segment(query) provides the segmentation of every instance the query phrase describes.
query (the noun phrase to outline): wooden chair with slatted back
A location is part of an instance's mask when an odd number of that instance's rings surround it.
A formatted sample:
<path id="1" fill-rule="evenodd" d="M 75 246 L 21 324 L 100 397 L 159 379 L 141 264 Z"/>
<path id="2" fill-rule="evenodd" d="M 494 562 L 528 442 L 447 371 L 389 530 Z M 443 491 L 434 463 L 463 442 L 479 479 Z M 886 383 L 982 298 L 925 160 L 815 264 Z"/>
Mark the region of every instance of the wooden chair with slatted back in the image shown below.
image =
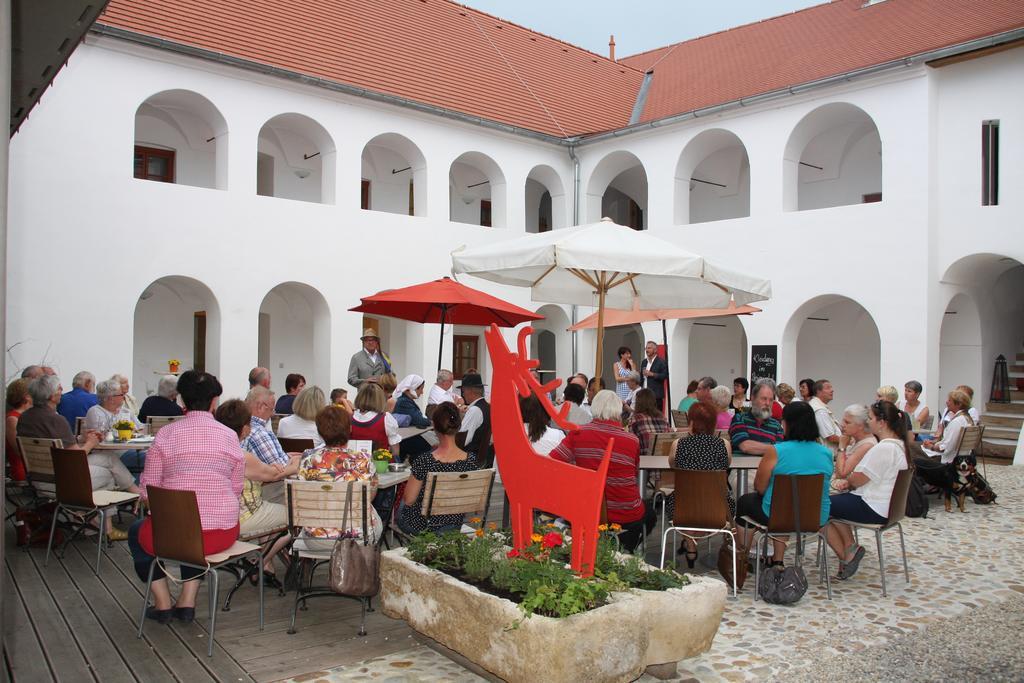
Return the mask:
<path id="1" fill-rule="evenodd" d="M 658 481 L 651 504 L 656 508 L 660 505 L 661 513 L 661 532 L 664 536 L 667 523 L 667 499 L 675 492 L 675 472 L 671 470 L 662 470 L 657 473 Z M 654 445 L 652 455 L 665 457 L 674 460 L 679 440 L 687 435 L 688 430 L 663 433 L 674 437 L 658 439 L 662 434 L 656 435 L 656 441 Z"/>
<path id="2" fill-rule="evenodd" d="M 899 532 L 901 548 L 905 576 L 905 580 L 908 584 L 910 580 L 904 537 L 901 523 L 906 514 L 906 505 L 914 474 L 913 470 L 908 468 L 900 471 L 897 476 L 891 496 L 887 519 L 884 524 L 872 524 L 856 522 L 834 518 L 834 522 L 840 522 L 851 526 L 854 530 L 862 528 L 874 531 L 879 559 L 879 564 L 883 597 L 887 596 L 887 589 L 885 575 L 885 559 L 882 544 L 882 533 L 895 527 Z"/>
<path id="3" fill-rule="evenodd" d="M 686 412 L 674 409 L 670 411 L 673 426 L 678 429 L 679 428 L 688 427 L 688 416 Z"/>
<path id="4" fill-rule="evenodd" d="M 60 553 L 63 558 L 63 551 L 71 542 L 85 531 L 93 529 L 89 521 L 98 516 L 96 564 L 93 571 L 98 574 L 103 542 L 106 536 L 106 520 L 109 507 L 138 500 L 139 494 L 121 491 L 103 490 L 93 491 L 87 453 L 80 449 L 67 449 L 51 446 L 51 462 L 53 466 L 57 507 L 53 515 L 44 566 L 48 564 L 58 518 L 63 514 L 66 524 L 74 528 L 74 533 L 66 540 Z"/>
<path id="5" fill-rule="evenodd" d="M 754 529 L 755 535 L 761 534 L 760 542 L 756 546 L 755 587 L 760 574 L 762 556 L 767 556 L 767 543 L 775 537 L 796 535 L 797 539 L 797 563 L 802 560 L 802 550 L 805 537 L 812 535 L 816 537 L 818 545 L 818 562 L 820 577 L 825 579 L 828 597 L 832 599 L 828 564 L 827 539 L 820 521 L 824 479 L 824 474 L 808 475 L 775 475 L 770 510 L 766 526 L 746 516 L 742 518 L 746 526 Z M 799 508 L 793 508 L 794 487 Z M 754 601 L 759 598 L 755 590 Z"/>
<path id="6" fill-rule="evenodd" d="M 676 470 L 675 475 L 676 499 L 672 525 L 663 531 L 662 538 L 661 567 L 664 568 L 666 550 L 669 546 L 668 537 L 670 533 L 676 533 L 695 540 L 718 534 L 728 535 L 732 539 L 733 557 L 733 595 L 737 595 L 736 574 L 736 546 L 728 500 L 727 470 Z M 746 561 L 745 557 L 739 561 Z"/>
<path id="7" fill-rule="evenodd" d="M 314 448 L 315 444 L 314 440 L 310 438 L 277 438 L 280 444 L 285 453 L 303 453 L 307 450 Z"/>
<path id="8" fill-rule="evenodd" d="M 77 416 L 75 422 L 75 427 L 74 432 L 75 436 L 81 436 L 85 419 L 83 416 Z"/>
<path id="9" fill-rule="evenodd" d="M 147 416 L 148 434 L 154 436 L 164 427 L 184 417 L 185 416 Z"/>
<path id="10" fill-rule="evenodd" d="M 426 479 L 422 506 L 422 511 L 429 529 L 432 516 L 480 513 L 481 520 L 480 529 L 485 527 L 495 474 L 495 469 L 482 469 L 468 472 L 429 472 Z"/>
<path id="11" fill-rule="evenodd" d="M 37 500 L 41 498 L 51 499 L 56 496 L 54 467 L 52 461 L 51 448 L 62 448 L 62 441 L 58 439 L 50 439 L 23 437 L 16 437 L 25 463 L 28 479 L 34 491 L 34 495 Z"/>
<path id="12" fill-rule="evenodd" d="M 295 601 L 288 633 L 295 634 L 298 608 L 313 597 L 336 596 L 360 600 L 362 617 L 358 635 L 366 635 L 365 616 L 369 601 L 367 597 L 344 596 L 326 587 L 313 587 L 312 580 L 317 566 L 331 559 L 333 540 L 329 540 L 325 548 L 312 547 L 309 537 L 304 535 L 300 537 L 304 529 L 361 529 L 364 545 L 377 541 L 371 535 L 370 516 L 371 484 L 370 480 L 349 482 L 341 481 L 334 482 L 286 480 L 286 494 L 289 530 L 296 539 L 291 546 L 292 566 L 299 571 Z M 308 571 L 308 581 L 304 580 Z"/>
<path id="13" fill-rule="evenodd" d="M 259 564 L 259 630 L 264 629 L 263 579 L 261 549 L 259 545 L 237 541 L 229 549 L 209 555 L 204 552 L 201 521 L 195 492 L 190 490 L 177 490 L 148 485 L 146 489 L 152 524 L 153 547 L 155 558 L 150 567 L 137 635 L 141 639 L 145 623 L 154 570 L 158 561 L 162 564 L 170 563 L 207 571 L 209 596 L 209 632 L 208 657 L 213 654 L 219 587 L 218 568 L 236 562 L 239 558 L 248 557 Z"/>
<path id="14" fill-rule="evenodd" d="M 954 450 L 955 455 L 969 455 L 979 446 L 983 438 L 984 426 L 979 424 L 965 427 L 961 430 L 958 438 L 958 442 Z"/>

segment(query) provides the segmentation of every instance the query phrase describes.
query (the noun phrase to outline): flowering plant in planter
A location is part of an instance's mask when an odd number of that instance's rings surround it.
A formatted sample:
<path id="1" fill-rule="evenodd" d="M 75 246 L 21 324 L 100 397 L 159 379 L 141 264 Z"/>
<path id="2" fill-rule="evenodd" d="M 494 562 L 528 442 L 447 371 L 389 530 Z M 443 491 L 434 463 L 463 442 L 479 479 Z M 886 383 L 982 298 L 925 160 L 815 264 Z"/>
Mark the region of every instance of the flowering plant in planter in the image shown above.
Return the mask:
<path id="1" fill-rule="evenodd" d="M 371 458 L 378 473 L 384 473 L 388 471 L 388 465 L 394 459 L 392 454 L 388 449 L 381 448 L 373 450 Z"/>
<path id="2" fill-rule="evenodd" d="M 530 544 L 521 550 L 508 549 L 509 533 L 492 528 L 478 529 L 470 536 L 454 531 L 437 534 L 428 532 L 411 539 L 407 547 L 410 559 L 458 578 L 485 592 L 515 601 L 526 617 L 535 614 L 562 618 L 605 605 L 611 592 L 636 588 L 651 590 L 665 590 L 687 585 L 688 578 L 673 571 L 649 568 L 639 557 L 618 555 L 613 530 L 605 524 L 599 537 L 594 575 L 582 578 L 569 566 L 572 539 L 553 525 L 534 528 Z"/>

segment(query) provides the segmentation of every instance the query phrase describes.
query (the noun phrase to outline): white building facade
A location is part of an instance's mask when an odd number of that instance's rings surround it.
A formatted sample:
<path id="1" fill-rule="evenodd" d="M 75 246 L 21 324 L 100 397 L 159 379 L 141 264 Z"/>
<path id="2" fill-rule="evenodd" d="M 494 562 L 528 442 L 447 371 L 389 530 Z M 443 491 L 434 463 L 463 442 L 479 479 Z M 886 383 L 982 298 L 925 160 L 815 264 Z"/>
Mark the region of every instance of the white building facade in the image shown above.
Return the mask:
<path id="1" fill-rule="evenodd" d="M 438 328 L 347 312 L 363 296 L 448 275 L 451 250 L 613 216 L 724 264 L 772 279 L 773 297 L 756 316 L 667 324 L 673 396 L 679 400 L 689 379 L 709 374 L 724 382 L 747 375 L 751 345 L 777 345 L 780 381 L 827 377 L 836 385 L 836 406 L 869 401 L 878 385 L 920 380 L 933 413 L 956 384 L 973 385 L 979 406 L 988 399 L 995 356 L 1024 353 L 1024 164 L 1024 49 L 1018 47 L 951 63 L 913 63 L 713 112 L 569 142 L 380 101 L 103 35 L 89 35 L 11 143 L 7 377 L 41 360 L 56 367 L 66 383 L 81 368 L 103 377 L 127 371 L 137 397 L 152 392 L 170 357 L 218 374 L 230 396 L 244 392 L 249 368 L 270 366 L 279 393 L 286 373 L 299 372 L 323 387 L 345 386 L 348 362 L 364 326 L 377 325 L 397 372 L 433 376 L 438 350 Z M 544 367 L 564 378 L 574 370 L 570 308 L 529 301 L 528 292 L 470 279 L 466 283 L 544 314 L 533 343 Z M 983 132 L 998 126 L 997 203 L 983 206 Z M 608 331 L 605 349 L 627 344 L 638 355 L 645 339 L 662 339 L 660 322 Z M 478 367 L 488 373 L 481 328 L 446 329 L 445 358 L 452 358 L 454 341 L 476 345 Z M 578 369 L 593 372 L 594 334 L 584 332 L 578 341 Z"/>

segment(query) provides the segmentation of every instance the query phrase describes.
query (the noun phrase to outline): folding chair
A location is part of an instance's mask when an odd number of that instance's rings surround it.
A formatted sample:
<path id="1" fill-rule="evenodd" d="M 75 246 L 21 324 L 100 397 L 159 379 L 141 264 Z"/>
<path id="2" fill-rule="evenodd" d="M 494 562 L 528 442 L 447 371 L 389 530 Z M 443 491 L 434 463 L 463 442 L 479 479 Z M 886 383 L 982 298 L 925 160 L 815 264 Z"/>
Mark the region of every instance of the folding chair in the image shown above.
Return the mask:
<path id="1" fill-rule="evenodd" d="M 183 416 L 147 416 L 146 422 L 147 422 L 149 435 L 154 436 L 159 432 L 159 430 L 175 421 L 182 419 Z"/>
<path id="2" fill-rule="evenodd" d="M 52 500 L 56 495 L 54 470 L 51 453 L 51 449 L 64 447 L 61 439 L 49 439 L 22 437 L 17 438 L 26 467 L 27 475 L 33 494 L 33 501 L 37 502 L 41 499 Z"/>
<path id="3" fill-rule="evenodd" d="M 230 611 L 232 599 L 234 595 L 248 579 L 258 573 L 257 565 L 239 557 L 237 560 L 220 568 L 234 575 L 237 580 L 226 596 L 222 611 Z M 258 545 L 261 549 L 260 564 L 264 563 L 267 552 L 273 547 L 277 540 L 288 533 L 288 527 L 284 525 L 279 527 L 258 530 L 251 534 L 240 534 L 239 540 L 244 542 Z M 279 596 L 285 596 L 283 584 L 279 590 Z"/>
<path id="4" fill-rule="evenodd" d="M 188 490 L 175 490 L 149 485 L 146 490 L 151 514 L 155 558 L 150 567 L 139 623 L 137 637 L 141 638 L 146 620 L 145 614 L 149 601 L 154 571 L 158 563 L 170 563 L 206 571 L 210 579 L 209 590 L 209 635 L 208 656 L 212 656 L 214 642 L 219 586 L 218 570 L 242 557 L 253 556 L 259 566 L 259 631 L 264 629 L 264 602 L 261 551 L 260 546 L 238 541 L 224 551 L 208 555 L 204 553 L 201 522 L 195 492 Z"/>
<path id="5" fill-rule="evenodd" d="M 688 427 L 688 416 L 686 412 L 673 409 L 670 412 L 673 426 L 677 428 Z"/>
<path id="6" fill-rule="evenodd" d="M 978 424 L 969 426 L 962 429 L 959 434 L 955 450 L 955 456 L 972 454 L 980 445 L 982 441 L 985 425 Z M 987 477 L 987 470 L 984 459 L 982 460 L 983 468 L 983 476 Z"/>
<path id="7" fill-rule="evenodd" d="M 82 450 L 51 447 L 51 457 L 55 478 L 57 507 L 53 515 L 44 566 L 48 564 L 59 515 L 63 512 L 67 522 L 76 529 L 63 545 L 61 552 L 78 536 L 91 527 L 88 521 L 98 516 L 97 552 L 94 572 L 98 574 L 103 544 L 106 534 L 107 507 L 114 506 L 139 499 L 139 494 L 120 491 L 92 490 L 92 486 L 87 453 Z"/>
<path id="8" fill-rule="evenodd" d="M 271 430 L 275 435 L 278 430 L 279 424 L 282 418 L 286 417 L 288 415 L 274 413 L 271 417 Z"/>
<path id="9" fill-rule="evenodd" d="M 817 538 L 818 548 L 819 584 L 822 574 L 826 583 L 828 599 L 832 600 L 827 554 L 827 540 L 820 525 L 821 497 L 823 493 L 824 474 L 809 475 L 775 475 L 768 524 L 763 525 L 746 516 L 741 517 L 749 528 L 753 528 L 755 536 L 761 534 L 760 542 L 756 547 L 754 600 L 759 599 L 756 587 L 759 583 L 762 556 L 767 556 L 768 540 L 780 536 L 796 535 L 797 544 L 796 557 L 798 563 L 802 560 L 804 536 L 813 535 Z"/>
<path id="10" fill-rule="evenodd" d="M 667 499 L 675 492 L 675 472 L 662 470 L 658 474 L 658 480 L 652 503 L 656 508 L 660 502 L 662 519 L 661 526 L 661 533 L 665 534 L 666 522 Z M 665 434 L 670 434 L 676 438 L 657 440 L 657 435 L 652 454 L 656 456 L 662 456 L 674 459 L 679 439 L 687 435 L 687 432 L 673 432 Z"/>
<path id="11" fill-rule="evenodd" d="M 853 528 L 855 537 L 858 529 L 867 529 L 874 532 L 879 559 L 879 564 L 883 597 L 887 597 L 887 590 L 885 574 L 885 561 L 882 543 L 882 533 L 896 527 L 899 532 L 901 550 L 906 583 L 910 581 L 904 538 L 901 522 L 905 516 L 907 500 L 914 473 L 913 469 L 908 468 L 898 473 L 891 497 L 887 520 L 884 524 L 873 524 L 856 522 L 839 518 L 834 518 L 830 521 L 846 524 Z"/>
<path id="12" fill-rule="evenodd" d="M 732 539 L 733 579 L 733 595 L 737 596 L 736 573 L 736 545 L 728 503 L 727 471 L 723 470 L 679 470 L 674 473 L 677 493 L 672 526 L 662 532 L 661 562 L 660 567 L 664 568 L 669 533 L 678 533 L 686 538 L 697 540 L 718 534 L 728 535 Z M 686 532 L 698 532 L 700 536 Z M 746 561 L 745 557 L 740 561 Z"/>
<path id="13" fill-rule="evenodd" d="M 365 545 L 369 545 L 369 529 L 370 481 L 336 482 L 289 480 L 286 484 L 289 529 L 295 539 L 291 546 L 292 564 L 290 571 L 299 571 L 295 599 L 288 634 L 295 634 L 297 614 L 300 604 L 304 609 L 307 600 L 314 597 L 337 596 L 359 600 L 361 604 L 361 620 L 358 635 L 366 636 L 365 623 L 366 613 L 369 606 L 369 598 L 360 596 L 348 596 L 337 593 L 328 587 L 312 587 L 316 567 L 330 560 L 333 548 L 311 548 L 306 541 L 319 539 L 298 538 L 300 532 L 306 527 L 335 529 L 350 528 L 355 525 L 355 520 L 346 519 L 350 495 L 357 503 L 352 508 L 356 518 L 361 520 L 362 537 Z M 304 580 L 308 570 L 308 581 Z M 262 569 L 260 579 L 262 584 Z"/>
<path id="14" fill-rule="evenodd" d="M 75 422 L 75 426 L 74 433 L 76 437 L 81 436 L 84 423 L 85 419 L 83 416 L 77 416 Z"/>
<path id="15" fill-rule="evenodd" d="M 424 484 L 425 488 L 422 509 L 429 529 L 432 516 L 481 513 L 480 529 L 485 527 L 495 474 L 495 469 L 483 469 L 468 472 L 429 472 Z"/>
<path id="16" fill-rule="evenodd" d="M 280 444 L 285 453 L 302 453 L 310 449 L 314 448 L 315 444 L 313 439 L 309 438 L 277 438 Z"/>

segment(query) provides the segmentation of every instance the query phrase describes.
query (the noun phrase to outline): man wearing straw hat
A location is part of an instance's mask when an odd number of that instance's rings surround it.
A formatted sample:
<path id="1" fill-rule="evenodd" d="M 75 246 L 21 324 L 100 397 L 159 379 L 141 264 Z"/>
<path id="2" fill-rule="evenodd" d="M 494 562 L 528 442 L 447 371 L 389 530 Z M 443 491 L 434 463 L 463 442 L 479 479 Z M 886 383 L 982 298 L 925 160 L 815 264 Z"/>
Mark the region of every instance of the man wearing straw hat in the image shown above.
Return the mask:
<path id="1" fill-rule="evenodd" d="M 380 339 L 376 331 L 371 328 L 366 328 L 361 339 L 364 347 L 351 357 L 348 373 L 348 383 L 358 389 L 365 381 L 370 380 L 376 381 L 380 375 L 392 372 L 391 362 L 380 348 Z"/>

